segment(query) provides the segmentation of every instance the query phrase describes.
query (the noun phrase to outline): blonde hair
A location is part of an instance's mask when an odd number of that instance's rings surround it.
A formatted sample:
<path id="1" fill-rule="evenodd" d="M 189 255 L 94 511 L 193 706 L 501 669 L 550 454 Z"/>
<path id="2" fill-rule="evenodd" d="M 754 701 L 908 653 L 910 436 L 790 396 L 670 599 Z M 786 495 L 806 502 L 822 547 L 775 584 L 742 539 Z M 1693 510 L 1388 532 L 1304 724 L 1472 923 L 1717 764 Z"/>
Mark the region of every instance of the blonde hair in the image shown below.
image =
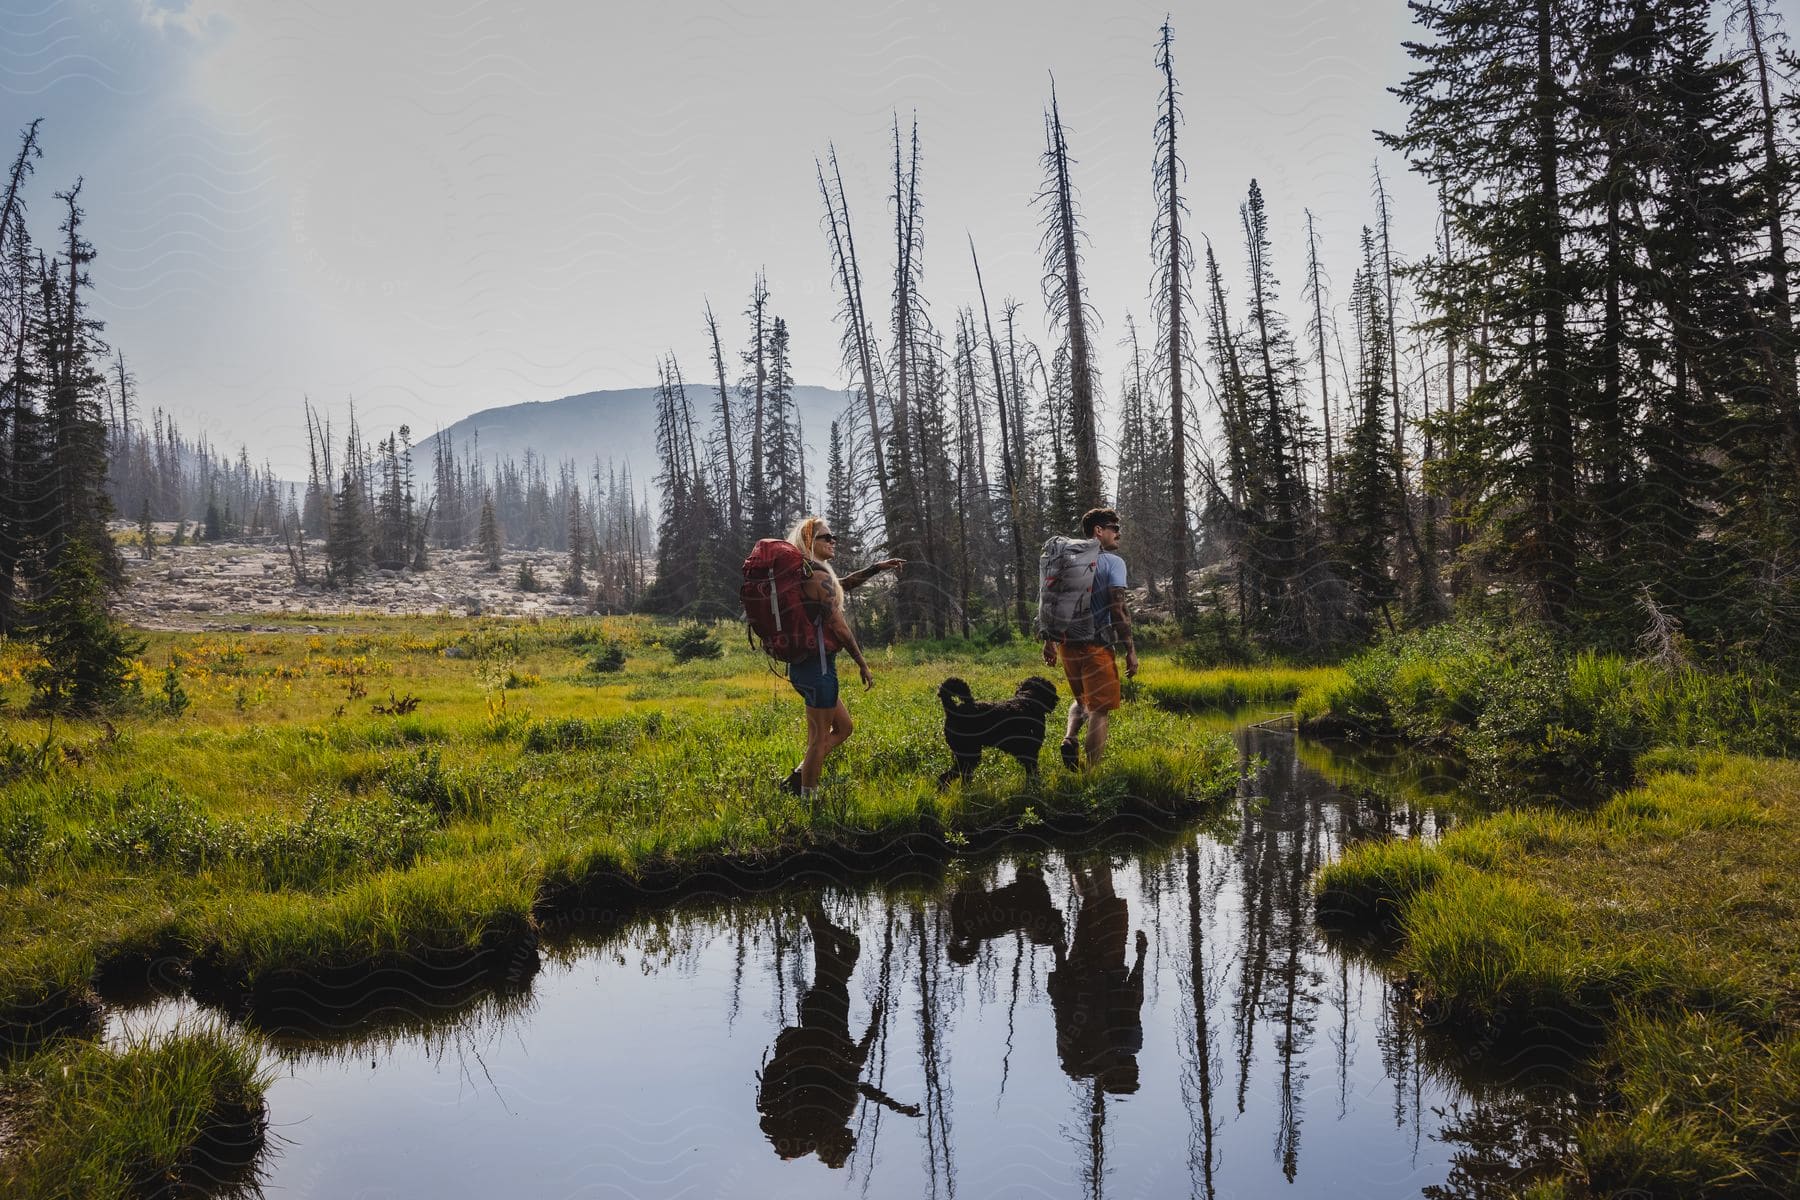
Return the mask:
<path id="1" fill-rule="evenodd" d="M 844 591 L 830 562 L 819 562 L 815 554 L 815 541 L 817 533 L 827 528 L 827 522 L 819 516 L 805 516 L 790 531 L 787 540 L 801 551 L 806 558 L 824 570 L 831 582 L 831 599 L 833 610 L 841 614 L 844 604 Z"/>

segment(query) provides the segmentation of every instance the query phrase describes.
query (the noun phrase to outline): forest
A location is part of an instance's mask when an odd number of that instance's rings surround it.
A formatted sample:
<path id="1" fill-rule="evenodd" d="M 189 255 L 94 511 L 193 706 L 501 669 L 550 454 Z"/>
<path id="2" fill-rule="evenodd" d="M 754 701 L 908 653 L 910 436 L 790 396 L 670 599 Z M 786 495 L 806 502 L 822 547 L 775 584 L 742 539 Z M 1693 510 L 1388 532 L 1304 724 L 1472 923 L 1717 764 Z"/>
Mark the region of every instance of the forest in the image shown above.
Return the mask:
<path id="1" fill-rule="evenodd" d="M 1246 181 L 1236 229 L 1195 230 L 1187 211 L 1189 136 L 1169 24 L 1155 44 L 1161 91 L 1146 182 L 1156 198 L 1144 313 L 1097 314 L 1082 289 L 1083 256 L 1096 251 L 1080 210 L 1077 159 L 1052 90 L 1042 122 L 1042 321 L 1015 295 L 990 297 L 972 239 L 926 273 L 925 132 L 895 116 L 886 224 L 855 221 L 833 146 L 815 164 L 823 258 L 837 295 L 846 402 L 812 465 L 792 401 L 791 330 L 759 273 L 731 338 L 708 303 L 698 306 L 699 376 L 668 352 L 658 364 L 656 478 L 633 481 L 628 464 L 483 460 L 478 445 L 440 446 L 432 463 L 414 466 L 408 427 L 368 444 L 351 408 L 341 445 L 327 415 L 305 402 L 310 477 L 297 488 L 182 431 L 159 407 L 146 420 L 127 361 L 91 317 L 80 182 L 57 194 L 58 235 L 40 248 L 27 232 L 25 201 L 41 129 L 26 128 L 11 167 L 4 214 L 5 359 L 0 628 L 13 629 L 71 541 L 92 546 L 103 578 L 121 578 L 106 518 L 193 522 L 199 536 L 274 535 L 289 543 L 296 580 L 350 581 L 372 566 L 425 568 L 430 550 L 519 545 L 567 556 L 561 584 L 604 610 L 727 616 L 743 549 L 815 509 L 846 533 L 847 562 L 892 555 L 909 561 L 896 587 L 861 618 L 888 636 L 994 633 L 1027 627 L 1035 547 L 1093 505 L 1115 503 L 1134 532 L 1132 566 L 1153 609 L 1190 629 L 1280 653 L 1330 654 L 1458 610 L 1519 612 L 1617 648 L 1655 623 L 1712 652 L 1789 661 L 1800 643 L 1800 421 L 1787 245 L 1794 217 L 1795 57 L 1758 3 L 1544 3 L 1418 6 L 1406 126 L 1375 135 L 1435 189 L 1432 245 L 1396 246 L 1390 191 L 1372 144 L 1368 222 L 1357 246 L 1322 246 L 1313 226 L 1273 230 L 1259 182 Z M 1279 281 L 1271 266 L 1277 239 L 1306 251 L 1302 278 Z M 1102 379 L 1100 341 L 1117 339 L 1114 378 Z M 1349 263 L 1349 287 L 1333 292 L 1329 265 Z M 307 538 L 324 540 L 323 561 L 308 561 Z"/>

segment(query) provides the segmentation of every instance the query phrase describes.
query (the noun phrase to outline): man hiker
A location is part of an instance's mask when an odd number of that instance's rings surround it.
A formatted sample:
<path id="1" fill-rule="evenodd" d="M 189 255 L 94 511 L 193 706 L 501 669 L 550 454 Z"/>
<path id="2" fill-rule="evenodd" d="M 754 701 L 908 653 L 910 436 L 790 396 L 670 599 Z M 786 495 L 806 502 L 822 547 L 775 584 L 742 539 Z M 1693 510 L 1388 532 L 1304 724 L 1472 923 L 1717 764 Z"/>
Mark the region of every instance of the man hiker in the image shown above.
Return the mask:
<path id="1" fill-rule="evenodd" d="M 1109 714 L 1123 702 L 1113 647 L 1125 647 L 1127 677 L 1136 676 L 1139 665 L 1126 604 L 1126 564 L 1117 554 L 1121 528 L 1118 512 L 1111 508 L 1095 508 L 1081 517 L 1082 536 L 1098 541 L 1100 549 L 1091 592 L 1093 639 L 1087 640 L 1045 638 L 1042 652 L 1046 665 L 1056 666 L 1059 647 L 1064 671 L 1075 698 L 1069 709 L 1066 734 L 1061 746 L 1062 763 L 1070 770 L 1080 769 L 1078 739 L 1085 724 L 1086 765 L 1091 768 L 1101 762 L 1109 732 Z"/>

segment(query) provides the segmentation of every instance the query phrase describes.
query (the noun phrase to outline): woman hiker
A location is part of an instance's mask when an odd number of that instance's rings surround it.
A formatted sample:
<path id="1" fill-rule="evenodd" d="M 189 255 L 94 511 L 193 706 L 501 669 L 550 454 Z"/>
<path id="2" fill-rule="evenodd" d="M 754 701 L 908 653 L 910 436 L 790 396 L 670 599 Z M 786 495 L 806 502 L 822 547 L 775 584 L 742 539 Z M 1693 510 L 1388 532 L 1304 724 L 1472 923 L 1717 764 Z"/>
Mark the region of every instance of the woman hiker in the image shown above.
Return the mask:
<path id="1" fill-rule="evenodd" d="M 830 563 L 835 556 L 835 536 L 821 517 L 804 517 L 789 534 L 788 541 L 802 552 L 807 576 L 801 585 L 808 613 L 818 631 L 821 651 L 789 666 L 789 682 L 805 701 L 807 741 L 803 762 L 784 780 L 783 789 L 804 796 L 817 788 L 825 757 L 849 738 L 854 725 L 839 692 L 835 652 L 823 649 L 829 643 L 847 649 L 857 665 L 865 689 L 873 686 L 873 677 L 844 615 L 844 594 L 883 571 L 900 568 L 906 560 L 887 559 L 839 579 Z"/>

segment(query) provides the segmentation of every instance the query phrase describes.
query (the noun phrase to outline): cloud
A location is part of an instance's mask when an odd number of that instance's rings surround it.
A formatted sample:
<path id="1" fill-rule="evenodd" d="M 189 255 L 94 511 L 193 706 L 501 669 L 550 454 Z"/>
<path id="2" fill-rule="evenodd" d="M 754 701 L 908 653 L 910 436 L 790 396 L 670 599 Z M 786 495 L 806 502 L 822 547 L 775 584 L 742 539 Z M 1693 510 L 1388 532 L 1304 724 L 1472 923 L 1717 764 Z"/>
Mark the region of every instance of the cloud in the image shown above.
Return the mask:
<path id="1" fill-rule="evenodd" d="M 238 0 L 136 0 L 137 16 L 143 24 L 164 34 L 179 33 L 195 39 L 218 36 L 230 28 L 230 14 L 240 7 Z"/>

